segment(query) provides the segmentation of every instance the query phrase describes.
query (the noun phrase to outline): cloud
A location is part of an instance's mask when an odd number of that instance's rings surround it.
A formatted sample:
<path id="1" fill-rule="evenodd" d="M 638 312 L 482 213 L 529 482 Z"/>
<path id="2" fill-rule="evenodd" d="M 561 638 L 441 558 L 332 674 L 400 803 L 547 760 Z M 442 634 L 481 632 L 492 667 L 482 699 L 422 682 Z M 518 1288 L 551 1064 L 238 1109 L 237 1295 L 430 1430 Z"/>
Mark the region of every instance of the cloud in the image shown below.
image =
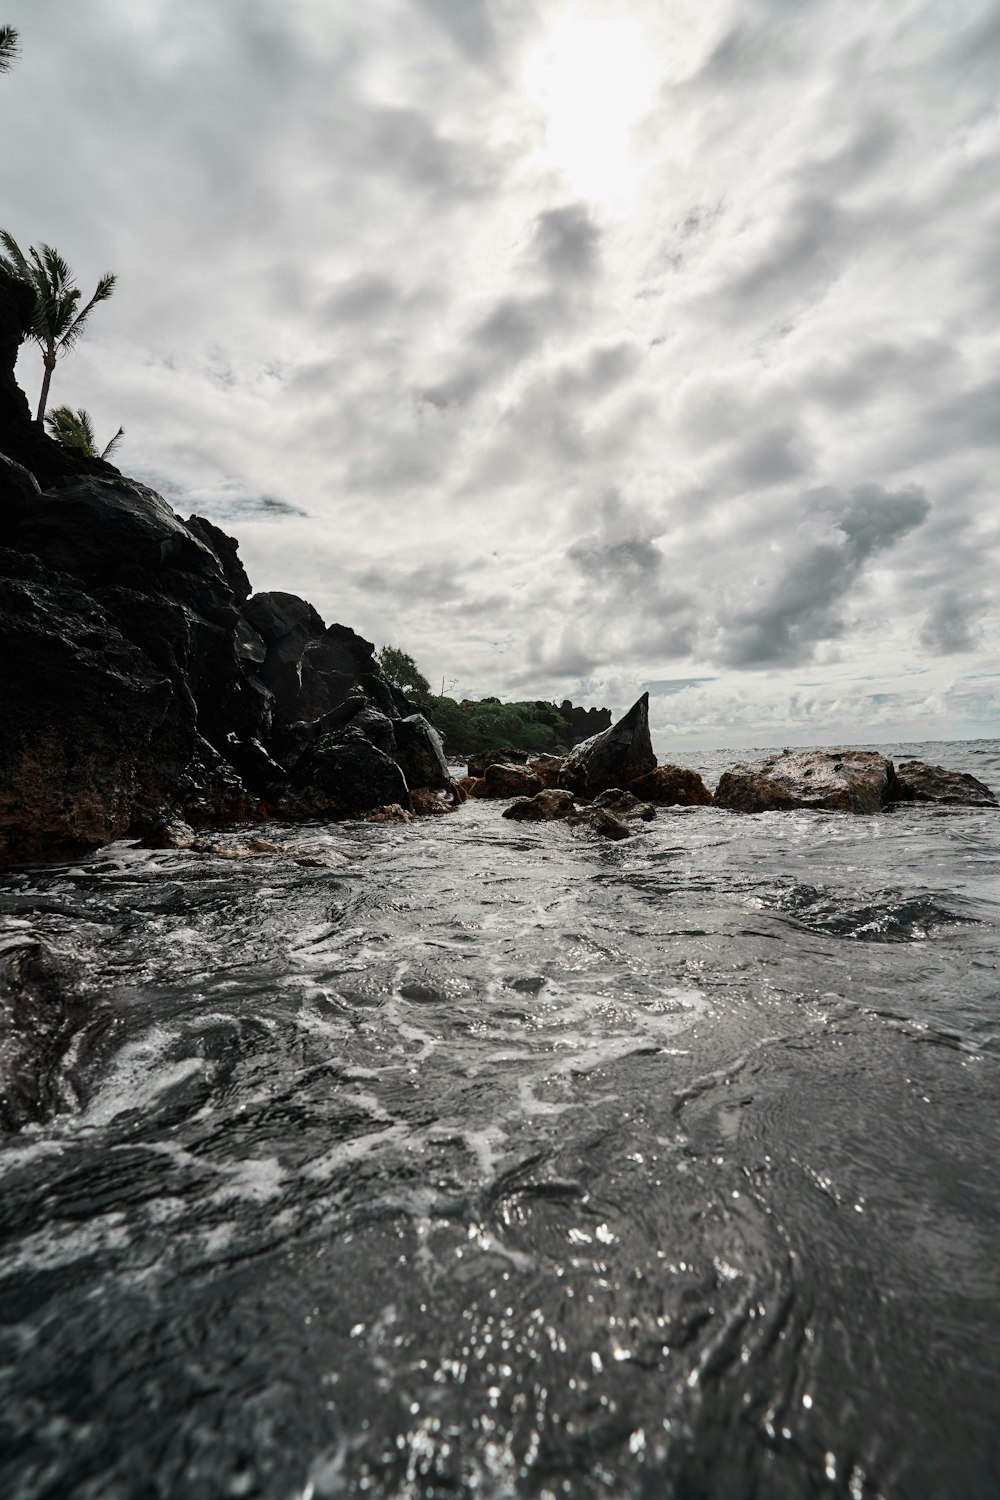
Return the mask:
<path id="1" fill-rule="evenodd" d="M 120 284 L 55 378 L 55 398 L 89 408 L 100 431 L 126 426 L 122 464 L 237 532 L 254 583 L 312 596 L 321 612 L 412 652 L 430 677 L 456 678 L 470 691 L 601 698 L 623 709 L 644 683 L 661 684 L 662 723 L 730 737 L 851 722 L 863 727 L 982 725 L 994 699 L 972 677 L 992 664 L 999 642 L 1000 523 L 996 518 L 1000 183 L 995 71 L 1000 42 L 993 6 L 970 0 L 944 26 L 934 6 L 791 5 L 787 0 L 592 1 L 584 15 L 556 0 L 387 0 L 334 13 L 320 0 L 204 8 L 191 0 L 9 1 L 5 19 L 21 31 L 24 55 L 0 91 L 0 129 L 19 146 L 6 162 L 4 223 L 22 242 L 58 244 L 86 286 L 110 265 Z M 583 169 L 559 120 L 575 85 L 561 53 L 560 98 L 531 84 L 555 34 L 594 22 L 633 27 L 655 79 L 621 144 L 633 198 Z M 584 104 L 599 146 L 603 108 L 631 95 L 609 50 Z M 18 373 L 33 393 L 41 377 L 37 350 L 23 350 Z"/>

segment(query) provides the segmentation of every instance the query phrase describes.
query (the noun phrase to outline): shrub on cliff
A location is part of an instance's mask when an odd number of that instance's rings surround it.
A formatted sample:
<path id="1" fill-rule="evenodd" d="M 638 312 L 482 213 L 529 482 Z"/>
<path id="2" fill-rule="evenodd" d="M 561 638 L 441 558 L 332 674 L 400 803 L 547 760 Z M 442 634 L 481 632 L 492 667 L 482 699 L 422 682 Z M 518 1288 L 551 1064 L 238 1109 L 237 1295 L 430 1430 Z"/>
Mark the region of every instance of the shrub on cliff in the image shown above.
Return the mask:
<path id="1" fill-rule="evenodd" d="M 0 29 L 0 73 L 9 71 L 19 53 L 19 38 L 16 29 L 9 25 L 2 25 Z"/>
<path id="2" fill-rule="evenodd" d="M 81 453 L 87 457 L 96 457 L 106 460 L 115 450 L 124 436 L 124 428 L 120 426 L 116 433 L 103 449 L 98 451 L 92 421 L 88 412 L 81 407 L 75 411 L 66 405 L 56 408 L 45 417 L 45 423 L 51 437 L 67 450 Z"/>

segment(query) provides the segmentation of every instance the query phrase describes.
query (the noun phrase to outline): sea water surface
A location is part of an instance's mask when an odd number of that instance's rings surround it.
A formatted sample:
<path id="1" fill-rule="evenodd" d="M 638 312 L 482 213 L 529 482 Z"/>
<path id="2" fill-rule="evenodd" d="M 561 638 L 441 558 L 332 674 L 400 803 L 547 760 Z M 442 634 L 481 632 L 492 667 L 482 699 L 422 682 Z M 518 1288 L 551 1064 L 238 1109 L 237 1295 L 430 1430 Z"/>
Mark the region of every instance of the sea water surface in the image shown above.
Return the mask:
<path id="1" fill-rule="evenodd" d="M 0 1494 L 7 1500 L 324 1500 L 337 1496 L 420 1497 L 977 1500 L 1000 1494 L 1000 812 L 913 806 L 879 817 L 670 808 L 622 844 L 562 826 L 504 822 L 501 804 L 480 802 L 410 826 L 335 825 L 261 830 L 282 852 L 250 857 L 182 853 L 117 845 L 77 863 L 8 873 L 0 886 L 5 945 L 43 943 L 74 1000 L 45 1091 L 55 1112 L 0 1142 Z M 1000 743 L 888 747 L 965 770 L 1000 788 Z M 707 758 L 709 782 L 739 754 Z"/>

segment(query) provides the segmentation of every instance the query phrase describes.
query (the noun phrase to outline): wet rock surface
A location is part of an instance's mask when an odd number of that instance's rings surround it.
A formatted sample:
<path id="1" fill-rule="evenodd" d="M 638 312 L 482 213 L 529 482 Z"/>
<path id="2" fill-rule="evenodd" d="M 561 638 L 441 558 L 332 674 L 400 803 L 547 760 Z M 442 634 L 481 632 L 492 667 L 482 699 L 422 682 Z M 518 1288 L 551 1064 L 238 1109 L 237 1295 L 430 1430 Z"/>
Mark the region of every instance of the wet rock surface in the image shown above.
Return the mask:
<path id="1" fill-rule="evenodd" d="M 624 787 L 640 776 L 655 769 L 657 764 L 650 740 L 648 717 L 648 693 L 645 693 L 619 721 L 606 730 L 575 747 L 564 760 L 561 773 L 564 785 L 579 793 L 592 797 L 612 787 Z"/>
<path id="2" fill-rule="evenodd" d="M 998 805 L 997 798 L 986 785 L 971 774 L 949 770 L 917 760 L 905 760 L 896 764 L 892 795 L 893 802 L 925 802 L 949 805 L 994 807 Z"/>
<path id="3" fill-rule="evenodd" d="M 710 806 L 715 799 L 698 772 L 672 764 L 666 764 L 657 767 L 632 781 L 628 789 L 641 799 L 659 805 Z"/>
<path id="4" fill-rule="evenodd" d="M 739 764 L 721 776 L 715 795 L 715 805 L 735 811 L 753 813 L 775 810 L 810 809 L 870 814 L 882 811 L 891 798 L 895 775 L 892 762 L 874 751 L 831 751 L 808 750 L 780 753 L 754 763 Z"/>

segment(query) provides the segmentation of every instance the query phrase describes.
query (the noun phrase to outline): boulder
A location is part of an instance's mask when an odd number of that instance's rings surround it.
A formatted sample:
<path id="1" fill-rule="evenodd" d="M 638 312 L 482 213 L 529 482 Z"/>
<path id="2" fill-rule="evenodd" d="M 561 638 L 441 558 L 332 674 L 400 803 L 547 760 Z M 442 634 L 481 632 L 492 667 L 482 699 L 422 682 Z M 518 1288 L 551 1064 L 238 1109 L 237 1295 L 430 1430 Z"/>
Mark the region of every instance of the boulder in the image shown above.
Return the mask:
<path id="1" fill-rule="evenodd" d="M 538 777 L 544 787 L 551 788 L 560 788 L 563 764 L 563 757 L 553 754 L 546 753 L 533 757 L 528 763 L 528 769 Z"/>
<path id="2" fill-rule="evenodd" d="M 896 764 L 892 795 L 892 802 L 918 802 L 948 805 L 983 806 L 997 807 L 997 798 L 987 786 L 969 773 L 951 771 L 916 760 L 909 760 Z"/>
<path id="3" fill-rule="evenodd" d="M 279 801 L 276 811 L 288 817 L 335 816 L 353 816 L 390 804 L 398 804 L 409 811 L 412 805 L 410 793 L 401 769 L 390 757 L 373 745 L 361 730 L 350 725 L 335 735 L 324 736 L 306 750 L 292 771 L 292 786 Z"/>
<path id="4" fill-rule="evenodd" d="M 402 769 L 410 788 L 429 788 L 450 790 L 452 786 L 451 771 L 445 758 L 441 739 L 437 732 L 422 714 L 414 714 L 394 721 L 395 745 L 395 759 Z"/>
<path id="5" fill-rule="evenodd" d="M 670 764 L 657 767 L 630 783 L 628 789 L 641 799 L 659 805 L 702 806 L 712 805 L 714 799 L 700 775 L 694 771 Z"/>
<path id="6" fill-rule="evenodd" d="M 474 797 L 483 798 L 507 798 L 533 795 L 542 789 L 542 783 L 527 767 L 502 764 L 490 764 L 486 769 L 484 776 L 478 779 L 475 785 L 469 788 L 469 794 Z"/>
<path id="7" fill-rule="evenodd" d="M 648 722 L 648 693 L 645 693 L 619 722 L 572 749 L 563 763 L 563 784 L 580 794 L 592 797 L 609 788 L 623 787 L 656 767 L 656 759 L 651 746 Z"/>
<path id="8" fill-rule="evenodd" d="M 651 803 L 643 801 L 630 791 L 614 788 L 601 793 L 591 804 L 594 809 L 606 809 L 621 819 L 632 819 L 642 821 L 652 821 L 656 816 L 656 809 Z"/>
<path id="9" fill-rule="evenodd" d="M 512 802 L 504 811 L 502 816 L 508 819 L 522 821 L 550 821 L 569 817 L 575 812 L 575 804 L 573 794 L 565 789 L 557 788 L 546 788 L 531 797 L 521 797 Z"/>
<path id="10" fill-rule="evenodd" d="M 631 837 L 633 832 L 624 821 L 607 808 L 588 806 L 578 811 L 573 819 L 574 825 L 584 827 L 604 837 L 619 840 Z"/>
<path id="11" fill-rule="evenodd" d="M 895 777 L 892 762 L 876 752 L 851 750 L 836 751 L 805 750 L 781 752 L 758 762 L 739 764 L 721 777 L 715 795 L 716 805 L 730 810 L 753 813 L 773 810 L 806 809 L 873 814 L 882 810 L 891 797 Z"/>
<path id="12" fill-rule="evenodd" d="M 484 777 L 487 767 L 496 764 L 511 765 L 525 765 L 529 758 L 529 752 L 524 750 L 509 748 L 477 752 L 468 758 L 467 775 L 479 778 Z"/>

